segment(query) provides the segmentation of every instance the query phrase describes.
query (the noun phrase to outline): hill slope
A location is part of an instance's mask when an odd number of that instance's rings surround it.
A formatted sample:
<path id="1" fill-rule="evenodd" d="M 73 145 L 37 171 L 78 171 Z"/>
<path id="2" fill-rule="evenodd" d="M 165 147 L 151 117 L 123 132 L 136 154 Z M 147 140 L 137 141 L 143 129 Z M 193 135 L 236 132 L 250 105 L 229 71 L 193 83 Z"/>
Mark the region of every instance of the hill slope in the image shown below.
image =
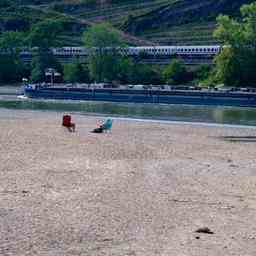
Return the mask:
<path id="1" fill-rule="evenodd" d="M 251 0 L 147 0 L 75 0 L 61 0 L 57 1 L 45 0 L 2 0 L 0 4 L 0 31 L 13 30 L 28 30 L 32 24 L 48 18 L 59 18 L 65 20 L 65 31 L 58 36 L 61 45 L 80 45 L 82 32 L 90 25 L 99 22 L 109 22 L 122 31 L 122 36 L 128 40 L 131 44 L 140 45 L 147 45 L 154 44 L 158 45 L 177 44 L 211 44 L 216 42 L 212 37 L 212 32 L 215 27 L 215 17 L 221 13 L 232 15 L 238 15 L 240 6 L 245 3 L 254 2 Z"/>
<path id="2" fill-rule="evenodd" d="M 212 37 L 212 33 L 215 27 L 215 23 L 216 17 L 220 14 L 225 14 L 233 16 L 239 15 L 239 10 L 242 4 L 245 4 L 253 2 L 252 0 L 235 0 L 237 1 L 229 0 L 181 0 L 166 5 L 146 14 L 135 17 L 131 17 L 123 26 L 123 29 L 128 32 L 137 35 L 144 35 L 145 37 L 161 44 L 202 44 L 217 43 Z"/>

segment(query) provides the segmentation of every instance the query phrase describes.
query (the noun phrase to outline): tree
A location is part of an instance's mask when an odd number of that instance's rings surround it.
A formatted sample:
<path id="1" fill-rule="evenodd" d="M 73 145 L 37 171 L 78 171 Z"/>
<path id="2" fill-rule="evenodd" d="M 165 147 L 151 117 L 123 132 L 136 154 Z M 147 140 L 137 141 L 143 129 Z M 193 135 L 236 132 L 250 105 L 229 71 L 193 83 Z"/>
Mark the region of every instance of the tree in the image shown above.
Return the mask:
<path id="1" fill-rule="evenodd" d="M 235 86 L 239 85 L 241 81 L 241 70 L 242 68 L 239 59 L 239 55 L 236 55 L 234 50 L 231 48 L 225 48 L 220 55 L 216 57 L 215 61 L 216 63 L 216 67 L 214 75 L 216 80 L 226 85 Z"/>
<path id="2" fill-rule="evenodd" d="M 26 68 L 25 67 L 23 63 L 21 62 L 19 54 L 21 50 L 24 45 L 24 33 L 20 32 L 3 32 L 0 37 L 0 82 L 9 82 L 7 83 L 20 81 L 23 75 L 27 74 Z"/>
<path id="3" fill-rule="evenodd" d="M 67 82 L 72 82 L 70 83 L 79 82 L 83 82 L 85 83 L 90 82 L 89 73 L 88 67 L 87 66 L 80 63 L 72 63 L 70 64 L 65 64 L 63 69 L 64 79 Z"/>
<path id="4" fill-rule="evenodd" d="M 34 52 L 31 64 L 31 73 L 30 80 L 34 82 L 44 82 L 46 77 L 45 76 L 45 70 L 49 68 L 53 68 L 54 69 L 60 73 L 62 73 L 62 68 L 61 64 L 57 61 L 55 57 L 52 53 L 52 52 L 46 49 L 39 49 Z"/>
<path id="5" fill-rule="evenodd" d="M 27 41 L 31 48 L 32 47 L 37 47 L 44 48 L 46 49 L 51 47 L 58 46 L 58 43 L 57 36 L 63 29 L 63 20 L 58 20 L 48 19 L 41 22 L 39 22 L 33 25 L 27 38 Z"/>
<path id="6" fill-rule="evenodd" d="M 8 32 L 3 32 L 0 37 L 0 49 L 5 51 L 9 53 L 14 56 L 14 55 L 18 54 L 21 49 L 24 45 L 24 33 L 20 32 L 15 32 L 12 31 Z"/>
<path id="7" fill-rule="evenodd" d="M 0 57 L 0 82 L 3 83 L 10 83 L 19 81 L 20 75 L 21 75 L 21 71 L 19 68 L 19 67 L 15 61 L 16 60 L 9 55 L 3 55 L 1 56 Z"/>
<path id="8" fill-rule="evenodd" d="M 171 62 L 163 71 L 163 78 L 167 83 L 180 84 L 186 82 L 186 70 L 185 66 L 182 61 L 175 59 L 171 61 Z"/>
<path id="9" fill-rule="evenodd" d="M 116 74 L 116 79 L 120 81 L 122 83 L 126 84 L 131 83 L 131 82 L 133 78 L 134 64 L 133 62 L 130 58 L 126 57 L 121 57 L 119 60 L 118 67 L 117 76 Z"/>
<path id="10" fill-rule="evenodd" d="M 98 24 L 91 27 L 86 31 L 84 32 L 83 39 L 85 46 L 91 49 L 91 54 L 89 60 L 89 68 L 91 77 L 97 82 L 110 81 L 114 80 L 118 71 L 119 67 L 119 62 L 118 58 L 120 57 L 117 49 L 125 44 L 124 43 L 121 38 L 119 32 L 108 24 L 102 23 L 103 24 Z"/>
<path id="11" fill-rule="evenodd" d="M 161 82 L 161 74 L 155 69 L 152 66 L 144 64 L 138 63 L 137 63 L 133 65 L 132 74 L 132 78 L 130 82 L 133 84 L 141 84 L 150 85 L 160 84 Z"/>
<path id="12" fill-rule="evenodd" d="M 227 16 L 220 15 L 217 19 L 218 25 L 214 33 L 214 36 L 223 43 L 224 47 L 220 54 L 215 58 L 216 68 L 214 74 L 215 80 L 226 85 L 239 86 L 244 86 L 256 83 L 256 74 L 255 72 L 256 66 L 256 2 L 241 7 L 241 14 L 243 19 L 241 21 L 235 20 Z"/>
<path id="13" fill-rule="evenodd" d="M 204 64 L 200 65 L 196 71 L 196 78 L 200 81 L 204 80 L 208 78 L 211 71 L 211 69 L 210 65 L 209 65 Z"/>
<path id="14" fill-rule="evenodd" d="M 211 86 L 211 83 L 212 81 L 208 79 L 213 76 L 212 75 L 213 70 L 211 66 L 206 64 L 203 64 L 193 69 L 192 74 L 192 81 L 194 85 L 199 86 L 197 85 L 204 87 L 206 86 L 209 87 Z"/>
<path id="15" fill-rule="evenodd" d="M 103 49 L 107 47 L 112 48 L 121 47 L 119 46 L 124 46 L 124 42 L 121 38 L 119 31 L 112 27 L 110 24 L 106 23 L 100 23 L 102 24 L 97 24 L 92 26 L 86 31 L 85 31 L 83 35 L 83 39 L 85 46 L 91 48 L 96 47 L 100 50 L 103 51 Z"/>

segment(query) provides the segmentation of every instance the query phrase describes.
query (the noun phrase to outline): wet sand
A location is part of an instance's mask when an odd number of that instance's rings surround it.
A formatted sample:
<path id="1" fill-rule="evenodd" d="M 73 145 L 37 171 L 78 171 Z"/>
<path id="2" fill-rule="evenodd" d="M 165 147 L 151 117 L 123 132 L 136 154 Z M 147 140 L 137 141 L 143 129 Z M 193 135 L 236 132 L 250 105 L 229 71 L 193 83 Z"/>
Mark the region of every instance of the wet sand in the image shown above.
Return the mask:
<path id="1" fill-rule="evenodd" d="M 0 255 L 51 255 L 55 256 L 92 255 L 175 255 L 180 256 L 217 255 L 256 255 L 256 129 L 248 129 L 224 127 L 209 127 L 197 125 L 167 124 L 118 120 L 114 120 L 112 133 L 98 134 L 89 133 L 100 118 L 77 115 L 73 116 L 77 126 L 77 132 L 71 133 L 61 126 L 62 113 L 48 112 L 1 110 L 0 129 Z M 197 228 L 208 227 L 214 234 L 196 233 Z"/>

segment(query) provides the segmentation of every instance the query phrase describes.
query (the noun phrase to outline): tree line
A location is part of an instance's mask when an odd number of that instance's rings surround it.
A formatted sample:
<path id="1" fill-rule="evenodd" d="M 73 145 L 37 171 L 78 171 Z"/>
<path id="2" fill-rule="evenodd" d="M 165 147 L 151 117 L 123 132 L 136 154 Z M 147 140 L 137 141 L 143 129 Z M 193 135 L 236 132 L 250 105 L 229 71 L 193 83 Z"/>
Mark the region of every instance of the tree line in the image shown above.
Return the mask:
<path id="1" fill-rule="evenodd" d="M 85 31 L 83 35 L 84 46 L 91 48 L 97 46 L 98 50 L 89 55 L 86 65 L 75 59 L 72 63 L 63 65 L 59 63 L 53 54 L 49 51 L 50 47 L 58 47 L 58 42 L 55 36 L 63 30 L 63 24 L 61 20 L 55 20 L 51 19 L 38 23 L 31 27 L 29 33 L 25 34 L 21 32 L 5 32 L 0 35 L 0 83 L 7 83 L 21 81 L 22 77 L 29 77 L 30 81 L 35 82 L 40 82 L 45 80 L 45 70 L 48 68 L 53 68 L 63 75 L 63 80 L 67 82 L 108 82 L 126 84 L 192 84 L 204 86 L 228 85 L 229 86 L 256 86 L 256 57 L 256 3 L 241 6 L 241 17 L 237 20 L 221 14 L 217 19 L 217 27 L 213 34 L 223 45 L 222 50 L 215 59 L 213 67 L 204 65 L 193 68 L 188 68 L 180 59 L 173 59 L 170 64 L 163 68 L 157 65 L 148 65 L 142 64 L 138 61 L 120 55 L 115 49 L 119 47 L 127 47 L 126 42 L 123 41 L 118 30 L 105 23 L 99 24 L 92 26 Z M 19 55 L 20 50 L 25 46 L 34 50 L 33 55 L 32 62 L 27 65 L 21 62 Z M 111 50 L 105 51 L 106 46 Z"/>

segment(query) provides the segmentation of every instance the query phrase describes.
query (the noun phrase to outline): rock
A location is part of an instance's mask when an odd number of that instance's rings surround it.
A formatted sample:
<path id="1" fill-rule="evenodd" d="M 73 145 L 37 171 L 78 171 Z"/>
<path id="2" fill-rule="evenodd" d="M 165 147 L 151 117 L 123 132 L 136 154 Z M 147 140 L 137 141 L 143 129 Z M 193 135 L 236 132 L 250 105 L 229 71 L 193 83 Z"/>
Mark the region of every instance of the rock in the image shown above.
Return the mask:
<path id="1" fill-rule="evenodd" d="M 213 234 L 215 233 L 212 231 L 207 227 L 203 227 L 198 229 L 194 232 L 198 233 Z"/>

